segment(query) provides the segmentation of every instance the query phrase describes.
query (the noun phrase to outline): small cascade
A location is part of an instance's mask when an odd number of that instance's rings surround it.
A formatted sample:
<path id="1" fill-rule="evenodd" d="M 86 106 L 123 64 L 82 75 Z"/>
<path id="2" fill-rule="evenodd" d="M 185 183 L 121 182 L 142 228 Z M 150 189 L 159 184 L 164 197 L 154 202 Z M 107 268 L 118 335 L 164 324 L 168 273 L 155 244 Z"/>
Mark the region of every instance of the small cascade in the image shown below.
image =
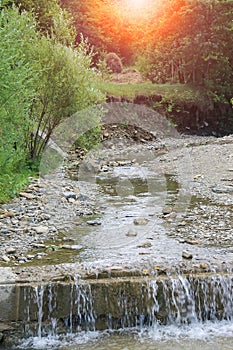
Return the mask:
<path id="1" fill-rule="evenodd" d="M 181 325 L 190 324 L 198 322 L 225 320 L 233 320 L 233 300 L 232 296 L 233 290 L 233 278 L 225 276 L 214 276 L 205 278 L 185 277 L 180 275 L 178 278 L 172 278 L 165 280 L 149 282 L 150 296 L 152 299 L 152 306 L 150 314 L 150 324 L 160 323 L 165 324 L 170 324 Z"/>
<path id="2" fill-rule="evenodd" d="M 83 331 L 110 330 L 135 328 L 140 329 L 157 325 L 173 325 L 180 326 L 206 322 L 233 321 L 233 277 L 225 275 L 209 276 L 179 276 L 166 276 L 145 280 L 138 278 L 116 280 L 110 278 L 106 280 L 93 280 L 87 281 L 77 278 L 71 283 L 57 283 L 32 287 L 24 287 L 24 310 L 25 336 L 31 336 L 44 337 L 49 335 L 54 336 L 62 334 L 72 335 Z"/>

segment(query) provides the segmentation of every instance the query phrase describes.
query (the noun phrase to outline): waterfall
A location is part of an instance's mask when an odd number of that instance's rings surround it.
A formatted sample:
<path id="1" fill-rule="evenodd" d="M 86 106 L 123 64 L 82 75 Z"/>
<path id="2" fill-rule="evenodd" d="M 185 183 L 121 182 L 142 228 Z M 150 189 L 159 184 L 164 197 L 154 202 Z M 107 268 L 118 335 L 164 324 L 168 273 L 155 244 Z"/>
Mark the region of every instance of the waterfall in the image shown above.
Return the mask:
<path id="1" fill-rule="evenodd" d="M 107 330 L 133 328 L 141 329 L 149 326 L 160 325 L 188 325 L 200 322 L 210 321 L 214 322 L 224 320 L 233 321 L 233 277 L 225 275 L 205 276 L 188 276 L 176 275 L 145 280 L 138 278 L 117 280 L 113 279 L 85 281 L 77 277 L 72 283 L 57 283 L 25 288 L 23 294 L 25 331 L 27 336 L 31 336 L 34 328 L 34 336 L 42 337 L 47 335 L 74 334 L 82 331 Z"/>

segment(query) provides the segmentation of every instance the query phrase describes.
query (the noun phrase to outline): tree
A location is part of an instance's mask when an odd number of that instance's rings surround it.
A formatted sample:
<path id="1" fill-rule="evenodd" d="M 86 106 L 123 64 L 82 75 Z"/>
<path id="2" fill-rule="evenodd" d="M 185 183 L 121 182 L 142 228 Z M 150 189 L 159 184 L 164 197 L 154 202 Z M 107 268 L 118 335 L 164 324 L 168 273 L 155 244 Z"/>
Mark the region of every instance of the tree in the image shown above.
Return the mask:
<path id="1" fill-rule="evenodd" d="M 16 8 L 0 10 L 0 73 L 1 77 L 0 84 L 0 181 L 0 194 L 7 194 L 9 190 L 14 194 L 14 187 L 20 174 L 24 169 L 26 162 L 27 154 L 27 150 L 26 146 L 27 142 L 28 129 L 32 127 L 32 122 L 29 118 L 29 110 L 35 92 L 33 88 L 33 83 L 37 78 L 37 73 L 32 64 L 30 65 L 27 58 L 31 47 L 38 38 L 34 23 L 31 17 L 24 13 L 20 16 Z"/>
<path id="2" fill-rule="evenodd" d="M 231 49 L 233 44 L 232 25 L 232 0 L 227 1 L 213 0 L 208 1 L 200 0 L 167 0 L 160 20 L 154 28 L 151 35 L 151 40 L 147 51 L 148 65 L 145 70 L 145 74 L 150 74 L 150 78 L 154 81 L 160 82 L 160 77 L 163 77 L 164 82 L 169 82 L 192 83 L 208 87 L 225 86 L 231 85 L 233 69 Z"/>
<path id="3" fill-rule="evenodd" d="M 42 35 L 38 30 L 38 25 L 30 13 L 23 11 L 19 12 L 15 5 L 12 8 L 3 8 L 0 12 L 0 72 L 1 76 L 0 87 L 0 170 L 0 176 L 1 180 L 0 193 L 5 192 L 9 186 L 11 190 L 17 182 L 16 178 L 21 172 L 25 172 L 27 166 L 33 162 L 38 161 L 49 139 L 54 128 L 61 122 L 76 112 L 103 100 L 103 95 L 92 86 L 97 72 L 91 68 L 92 52 L 84 40 L 75 50 L 61 43 L 53 34 L 49 37 Z M 87 122 L 89 116 L 85 114 L 83 123 Z"/>
<path id="4" fill-rule="evenodd" d="M 36 122 L 36 128 L 30 140 L 30 156 L 32 160 L 38 159 L 45 147 L 53 131 L 60 123 L 73 114 L 103 100 L 103 95 L 97 90 L 92 87 L 92 83 L 95 78 L 95 71 L 91 68 L 92 56 L 89 52 L 87 44 L 83 42 L 74 50 L 58 43 L 55 43 L 50 39 L 42 37 L 32 53 L 32 59 L 38 66 L 38 80 L 35 87 L 36 91 L 30 111 L 30 118 Z"/>
<path id="5" fill-rule="evenodd" d="M 43 34 L 52 37 L 57 41 L 65 45 L 69 45 L 73 44 L 75 39 L 76 33 L 73 23 L 72 17 L 70 13 L 66 10 L 61 8 L 59 4 L 58 0 L 15 0 L 15 3 L 19 8 L 21 12 L 24 11 L 31 12 L 36 21 L 37 29 Z"/>

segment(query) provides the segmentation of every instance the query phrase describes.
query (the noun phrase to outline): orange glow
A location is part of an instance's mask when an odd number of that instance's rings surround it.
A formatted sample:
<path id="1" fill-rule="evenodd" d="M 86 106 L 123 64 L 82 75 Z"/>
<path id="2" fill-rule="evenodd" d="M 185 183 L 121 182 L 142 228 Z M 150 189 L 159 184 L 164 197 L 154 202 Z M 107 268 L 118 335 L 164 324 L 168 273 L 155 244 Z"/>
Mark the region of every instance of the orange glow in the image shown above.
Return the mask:
<path id="1" fill-rule="evenodd" d="M 139 10 L 142 10 L 146 4 L 144 4 L 148 1 L 144 0 L 130 0 L 129 2 L 132 8 Z"/>
<path id="2" fill-rule="evenodd" d="M 119 8 L 124 18 L 129 19 L 137 20 L 140 19 L 140 20 L 148 18 L 149 15 L 150 17 L 151 12 L 151 8 L 154 7 L 154 1 L 156 0 L 119 0 L 118 5 Z"/>

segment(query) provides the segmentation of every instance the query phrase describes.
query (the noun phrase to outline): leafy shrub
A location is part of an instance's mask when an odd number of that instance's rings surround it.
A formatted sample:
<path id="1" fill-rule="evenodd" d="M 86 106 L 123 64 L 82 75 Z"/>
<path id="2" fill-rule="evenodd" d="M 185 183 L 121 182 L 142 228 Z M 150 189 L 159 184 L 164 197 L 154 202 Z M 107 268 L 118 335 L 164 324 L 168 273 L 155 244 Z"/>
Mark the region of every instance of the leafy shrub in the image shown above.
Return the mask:
<path id="1" fill-rule="evenodd" d="M 54 129 L 62 122 L 76 112 L 103 101 L 104 97 L 93 85 L 97 72 L 91 67 L 92 61 L 92 52 L 84 40 L 75 50 L 64 45 L 52 35 L 51 37 L 41 35 L 37 30 L 37 25 L 31 14 L 24 11 L 20 13 L 14 5 L 12 8 L 4 8 L 0 10 L 0 73 L 1 77 L 0 85 L 0 201 L 4 200 L 17 191 L 19 184 L 26 183 L 21 177 L 16 175 L 24 174 L 25 180 L 30 171 L 28 167 L 38 162 L 43 151 Z M 89 117 L 88 113 L 83 113 L 83 119 L 79 122 L 86 124 Z"/>

